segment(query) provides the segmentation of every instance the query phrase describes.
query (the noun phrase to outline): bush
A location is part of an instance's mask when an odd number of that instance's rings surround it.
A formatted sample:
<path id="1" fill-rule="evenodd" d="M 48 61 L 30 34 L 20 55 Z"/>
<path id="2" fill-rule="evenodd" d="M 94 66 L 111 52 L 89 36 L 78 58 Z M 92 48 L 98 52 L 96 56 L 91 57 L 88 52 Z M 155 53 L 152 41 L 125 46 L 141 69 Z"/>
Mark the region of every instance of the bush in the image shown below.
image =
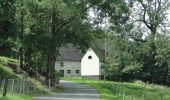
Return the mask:
<path id="1" fill-rule="evenodd" d="M 55 71 L 54 74 L 56 82 L 56 84 L 59 84 L 60 77 L 63 75 L 58 71 Z"/>

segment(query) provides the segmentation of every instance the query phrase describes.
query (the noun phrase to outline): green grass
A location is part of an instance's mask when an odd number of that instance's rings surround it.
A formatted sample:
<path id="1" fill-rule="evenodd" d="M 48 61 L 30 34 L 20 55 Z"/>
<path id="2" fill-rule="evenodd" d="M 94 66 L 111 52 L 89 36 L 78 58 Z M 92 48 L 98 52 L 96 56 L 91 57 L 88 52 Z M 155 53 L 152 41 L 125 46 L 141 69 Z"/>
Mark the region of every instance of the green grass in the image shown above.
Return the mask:
<path id="1" fill-rule="evenodd" d="M 104 84 L 104 81 L 100 81 L 100 83 L 96 80 L 89 80 L 85 79 L 84 84 L 85 84 L 96 89 L 100 95 L 100 98 L 103 100 L 132 100 L 133 97 L 133 100 L 170 100 L 170 88 L 167 88 L 163 86 L 155 85 L 146 84 L 146 86 L 145 87 L 145 83 L 138 81 L 133 83 L 123 82 L 118 82 L 106 81 Z M 64 78 L 62 79 L 67 80 L 79 83 L 83 83 L 83 80 L 81 79 L 71 78 L 73 79 Z"/>
<path id="2" fill-rule="evenodd" d="M 33 100 L 32 97 L 33 96 L 25 95 L 8 95 L 5 97 L 0 97 L 0 100 Z"/>
<path id="3" fill-rule="evenodd" d="M 25 95 L 15 94 L 9 93 L 4 97 L 2 96 L 2 92 L 0 90 L 0 100 L 34 100 L 32 99 L 33 95 Z"/>
<path id="4" fill-rule="evenodd" d="M 63 91 L 63 88 L 52 88 L 52 89 L 48 91 L 50 92 L 43 92 L 45 93 L 36 92 L 38 93 L 24 95 L 18 94 L 9 93 L 9 91 L 6 96 L 7 97 L 3 97 L 2 95 L 2 93 L 0 90 L 0 100 L 33 100 L 32 96 L 33 97 L 39 96 L 43 95 L 44 97 L 46 95 L 47 96 L 55 93 L 59 93 Z"/>

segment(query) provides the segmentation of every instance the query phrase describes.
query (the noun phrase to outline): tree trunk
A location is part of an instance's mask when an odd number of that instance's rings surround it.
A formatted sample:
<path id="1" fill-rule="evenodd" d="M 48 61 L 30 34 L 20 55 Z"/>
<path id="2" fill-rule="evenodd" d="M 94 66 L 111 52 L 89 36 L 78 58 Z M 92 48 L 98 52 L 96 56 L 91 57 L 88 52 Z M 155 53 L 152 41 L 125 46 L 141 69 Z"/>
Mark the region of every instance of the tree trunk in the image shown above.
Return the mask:
<path id="1" fill-rule="evenodd" d="M 8 83 L 8 78 L 5 79 L 5 80 L 3 92 L 3 96 L 6 96 Z"/>
<path id="2" fill-rule="evenodd" d="M 21 23 L 21 30 L 20 37 L 21 43 L 23 39 L 24 27 L 24 19 L 23 6 L 24 5 L 23 0 L 21 0 L 21 13 L 20 17 Z M 19 50 L 20 54 L 20 67 L 22 70 L 24 66 L 23 61 L 24 60 L 23 53 L 23 47 L 21 46 Z"/>
<path id="3" fill-rule="evenodd" d="M 150 37 L 149 44 L 150 48 L 149 53 L 148 51 L 149 57 L 146 59 L 150 60 L 147 62 L 149 62 L 147 66 L 150 67 L 149 73 L 150 71 L 151 75 L 151 76 L 148 81 L 152 82 L 150 83 L 155 83 L 156 82 L 155 78 L 156 79 L 157 72 L 156 74 L 157 70 L 157 67 L 155 66 L 156 60 L 155 58 L 156 54 L 156 45 L 154 41 L 155 41 L 155 33 L 152 32 L 151 36 Z"/>
<path id="4" fill-rule="evenodd" d="M 55 86 L 55 81 L 54 81 L 55 79 L 54 74 L 55 68 L 56 54 L 56 50 L 55 39 L 56 25 L 56 13 L 55 9 L 56 11 L 55 6 L 54 4 L 52 9 L 51 16 L 51 33 L 50 31 L 51 41 L 49 47 L 48 53 L 47 56 L 48 56 L 47 59 L 47 74 L 46 81 L 49 86 Z M 52 84 L 49 84 L 50 83 Z"/>
<path id="5" fill-rule="evenodd" d="M 0 78 L 0 90 L 2 86 L 2 82 L 4 78 L 4 75 L 1 75 Z"/>
<path id="6" fill-rule="evenodd" d="M 49 51 L 52 51 L 50 52 L 49 52 L 47 56 L 48 56 L 47 61 L 47 70 L 46 83 L 51 86 L 53 86 L 51 87 L 55 86 L 55 80 L 54 82 L 55 78 L 54 74 L 55 68 L 55 64 L 56 58 L 55 53 L 56 55 L 56 50 L 54 49 Z M 52 84 L 49 84 L 49 80 L 50 78 L 50 83 Z"/>
<path id="7" fill-rule="evenodd" d="M 23 65 L 24 67 L 23 60 L 24 60 L 23 57 L 23 51 L 22 46 L 19 51 L 20 53 L 20 68 L 23 69 L 24 68 Z"/>
<path id="8" fill-rule="evenodd" d="M 25 64 L 25 71 L 27 71 L 28 72 L 30 68 L 32 61 L 32 51 L 31 47 L 28 46 L 25 53 L 25 62 L 24 60 Z"/>

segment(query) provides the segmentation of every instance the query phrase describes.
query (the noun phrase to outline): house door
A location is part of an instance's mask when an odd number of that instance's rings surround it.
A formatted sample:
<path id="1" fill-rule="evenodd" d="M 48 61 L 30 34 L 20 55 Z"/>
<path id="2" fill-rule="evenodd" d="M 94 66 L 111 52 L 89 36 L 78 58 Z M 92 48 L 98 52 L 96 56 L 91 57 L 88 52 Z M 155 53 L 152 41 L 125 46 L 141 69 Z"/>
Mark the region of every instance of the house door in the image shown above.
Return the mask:
<path id="1" fill-rule="evenodd" d="M 64 74 L 64 70 L 60 70 L 61 75 L 63 78 Z"/>

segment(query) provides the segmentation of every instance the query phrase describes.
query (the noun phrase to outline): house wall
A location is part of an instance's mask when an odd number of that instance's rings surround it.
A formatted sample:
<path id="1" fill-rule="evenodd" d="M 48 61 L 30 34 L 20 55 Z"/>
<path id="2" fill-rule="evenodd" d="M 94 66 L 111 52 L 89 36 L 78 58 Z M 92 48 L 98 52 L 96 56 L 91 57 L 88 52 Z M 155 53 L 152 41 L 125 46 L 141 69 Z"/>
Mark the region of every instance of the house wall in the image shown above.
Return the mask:
<path id="1" fill-rule="evenodd" d="M 83 57 L 81 61 L 81 75 L 84 76 L 91 76 L 100 75 L 100 64 L 98 56 L 96 55 L 92 49 L 89 49 Z"/>
<path id="2" fill-rule="evenodd" d="M 55 70 L 61 71 L 59 70 L 64 70 L 64 74 L 65 78 L 67 76 L 80 76 L 81 74 L 81 63 L 78 61 L 56 61 L 55 66 Z M 67 70 L 71 70 L 71 73 L 67 73 Z M 79 72 L 77 75 L 76 70 L 79 70 Z M 61 66 L 61 62 L 63 62 L 63 67 Z"/>

